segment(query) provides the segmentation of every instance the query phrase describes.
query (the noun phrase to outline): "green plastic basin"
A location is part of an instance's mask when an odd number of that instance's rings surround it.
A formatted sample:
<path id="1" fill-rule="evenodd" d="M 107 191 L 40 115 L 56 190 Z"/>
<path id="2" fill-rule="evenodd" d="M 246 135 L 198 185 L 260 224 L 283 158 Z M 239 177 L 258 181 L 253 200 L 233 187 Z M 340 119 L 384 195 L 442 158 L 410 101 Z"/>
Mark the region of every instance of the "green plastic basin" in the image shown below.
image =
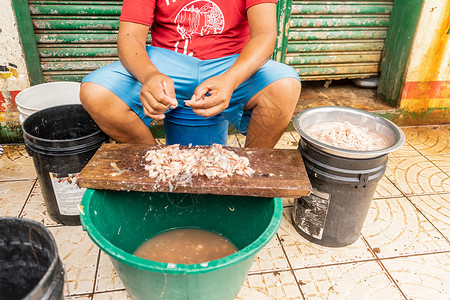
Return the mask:
<path id="1" fill-rule="evenodd" d="M 80 214 L 82 225 L 92 239 L 110 258 L 118 274 L 132 299 L 234 299 L 241 288 L 256 254 L 273 238 L 279 227 L 282 216 L 282 201 L 278 198 L 245 197 L 231 196 L 179 194 L 93 190 L 87 189 L 81 203 L 84 213 Z M 209 230 L 223 235 L 236 245 L 240 251 L 220 259 L 200 264 L 187 265 L 183 264 L 170 264 L 152 261 L 131 255 L 144 241 L 162 232 L 177 228 L 190 228 Z"/>

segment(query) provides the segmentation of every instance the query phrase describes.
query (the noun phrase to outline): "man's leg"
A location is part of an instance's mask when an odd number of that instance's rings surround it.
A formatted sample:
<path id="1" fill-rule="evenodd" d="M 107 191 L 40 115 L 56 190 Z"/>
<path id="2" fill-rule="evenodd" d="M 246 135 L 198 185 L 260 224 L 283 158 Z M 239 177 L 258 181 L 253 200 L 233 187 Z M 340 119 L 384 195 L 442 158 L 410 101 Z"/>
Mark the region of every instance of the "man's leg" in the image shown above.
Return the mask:
<path id="1" fill-rule="evenodd" d="M 122 143 L 143 144 L 148 144 L 155 145 L 156 142 L 148 127 L 144 123 L 135 112 L 110 90 L 98 84 L 90 82 L 85 82 L 81 84 L 80 99 L 83 106 L 102 130 L 109 136 L 118 142 Z"/>
<path id="2" fill-rule="evenodd" d="M 295 78 L 283 78 L 273 82 L 260 91 L 247 102 L 244 109 L 249 110 L 253 109 L 247 132 L 245 147 L 272 148 L 274 147 L 291 121 L 293 114 L 301 92 L 301 85 L 299 80 Z"/>

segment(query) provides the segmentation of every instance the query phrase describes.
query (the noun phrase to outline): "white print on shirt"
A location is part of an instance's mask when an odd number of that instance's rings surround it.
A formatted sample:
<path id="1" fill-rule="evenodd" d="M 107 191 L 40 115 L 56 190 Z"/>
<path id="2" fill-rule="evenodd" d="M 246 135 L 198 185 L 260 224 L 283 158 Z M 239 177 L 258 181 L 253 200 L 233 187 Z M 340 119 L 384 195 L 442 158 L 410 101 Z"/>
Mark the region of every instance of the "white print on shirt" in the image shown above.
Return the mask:
<path id="1" fill-rule="evenodd" d="M 213 34 L 219 34 L 223 31 L 225 22 L 223 13 L 220 9 L 214 2 L 207 0 L 195 0 L 186 5 L 180 10 L 175 19 L 175 24 L 177 24 L 177 30 L 184 41 L 184 46 L 183 53 L 192 56 L 192 52 L 188 54 L 188 50 L 189 40 L 195 35 L 203 36 Z M 178 52 L 179 40 L 174 46 L 176 52 Z"/>

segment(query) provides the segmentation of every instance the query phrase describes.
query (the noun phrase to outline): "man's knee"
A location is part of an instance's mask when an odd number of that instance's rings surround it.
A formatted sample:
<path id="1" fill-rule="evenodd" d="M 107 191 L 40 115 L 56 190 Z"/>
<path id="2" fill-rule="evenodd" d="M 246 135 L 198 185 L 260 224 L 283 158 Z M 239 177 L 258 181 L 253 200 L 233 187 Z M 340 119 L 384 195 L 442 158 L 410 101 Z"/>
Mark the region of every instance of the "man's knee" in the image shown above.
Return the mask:
<path id="1" fill-rule="evenodd" d="M 98 85 L 95 84 L 90 82 L 85 82 L 87 83 L 82 83 L 80 89 L 80 101 L 82 105 L 86 108 L 88 107 L 92 107 L 94 104 L 95 99 L 101 99 L 102 97 L 101 93 L 101 89 L 99 89 Z"/>
<path id="2" fill-rule="evenodd" d="M 295 78 L 287 77 L 288 78 L 283 78 L 271 83 L 259 92 L 249 101 L 245 107 L 245 109 L 252 109 L 258 106 L 276 106 L 280 108 L 285 107 L 290 107 L 297 104 L 298 99 L 300 95 L 301 89 L 301 84 L 299 80 Z"/>
<path id="3" fill-rule="evenodd" d="M 96 83 L 87 82 L 81 84 L 80 91 L 80 101 L 82 105 L 85 109 L 94 119 L 97 122 L 103 123 L 107 120 L 112 118 L 116 115 L 123 115 L 128 107 L 122 107 L 118 101 L 114 101 L 115 95 L 110 91 L 106 88 Z"/>
<path id="4" fill-rule="evenodd" d="M 301 84 L 299 80 L 295 78 L 289 77 L 285 78 L 283 78 L 274 82 L 274 84 L 271 88 L 273 89 L 273 93 L 276 95 L 283 95 L 283 97 L 286 97 L 298 99 L 299 96 L 301 91 Z"/>
<path id="5" fill-rule="evenodd" d="M 105 87 L 98 84 L 89 82 L 81 83 L 80 92 L 80 101 L 83 106 L 90 114 L 94 114 L 98 116 L 103 115 L 107 115 L 113 113 L 118 113 L 125 110 L 128 110 L 129 108 L 125 103 L 120 100 L 115 94 Z"/>

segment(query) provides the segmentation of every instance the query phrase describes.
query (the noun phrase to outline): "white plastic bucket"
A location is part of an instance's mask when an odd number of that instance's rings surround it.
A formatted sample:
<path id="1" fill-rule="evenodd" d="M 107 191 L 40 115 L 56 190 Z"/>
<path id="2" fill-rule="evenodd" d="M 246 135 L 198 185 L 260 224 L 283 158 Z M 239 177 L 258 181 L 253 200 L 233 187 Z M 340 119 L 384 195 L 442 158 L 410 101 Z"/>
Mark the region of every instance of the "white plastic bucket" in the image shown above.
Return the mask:
<path id="1" fill-rule="evenodd" d="M 26 118 L 32 114 L 43 109 L 59 105 L 72 104 L 81 104 L 79 99 L 80 83 L 76 82 L 63 81 L 61 82 L 52 82 L 36 85 L 25 89 L 18 94 L 15 100 L 19 113 L 19 118 L 20 124 L 23 124 Z"/>

